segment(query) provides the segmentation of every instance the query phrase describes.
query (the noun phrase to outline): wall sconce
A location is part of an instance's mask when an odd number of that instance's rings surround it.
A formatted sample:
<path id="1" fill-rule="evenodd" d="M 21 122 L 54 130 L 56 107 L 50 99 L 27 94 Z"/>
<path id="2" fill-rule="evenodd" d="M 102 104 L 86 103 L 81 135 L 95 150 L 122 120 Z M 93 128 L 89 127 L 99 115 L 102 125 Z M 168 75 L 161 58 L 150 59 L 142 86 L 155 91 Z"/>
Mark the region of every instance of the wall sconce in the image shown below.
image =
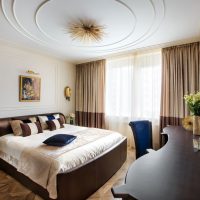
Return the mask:
<path id="1" fill-rule="evenodd" d="M 71 88 L 67 86 L 65 89 L 64 93 L 65 95 L 66 100 L 70 101 L 71 93 Z"/>

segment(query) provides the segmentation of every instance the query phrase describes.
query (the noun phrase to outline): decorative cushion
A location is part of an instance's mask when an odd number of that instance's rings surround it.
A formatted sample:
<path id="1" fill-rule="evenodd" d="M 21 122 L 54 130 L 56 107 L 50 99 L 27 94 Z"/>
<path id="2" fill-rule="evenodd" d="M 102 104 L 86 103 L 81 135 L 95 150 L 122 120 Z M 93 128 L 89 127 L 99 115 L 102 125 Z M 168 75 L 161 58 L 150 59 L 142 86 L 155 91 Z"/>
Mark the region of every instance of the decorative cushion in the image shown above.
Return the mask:
<path id="1" fill-rule="evenodd" d="M 54 119 L 59 119 L 59 114 L 54 114 L 54 115 L 40 116 L 38 116 L 40 122 L 43 129 L 43 130 L 48 129 L 48 126 L 46 122 L 49 121 L 56 120 Z"/>
<path id="2" fill-rule="evenodd" d="M 55 119 L 56 118 L 52 115 L 47 115 L 48 121 L 51 121 Z"/>
<path id="3" fill-rule="evenodd" d="M 72 135 L 62 134 L 59 134 L 55 135 L 45 140 L 43 143 L 50 146 L 57 146 L 61 147 L 66 145 L 70 143 L 75 139 L 76 139 L 76 136 Z"/>
<path id="4" fill-rule="evenodd" d="M 48 129 L 48 124 L 47 126 L 46 121 L 48 121 L 48 120 L 47 116 L 38 116 L 40 122 L 43 130 Z"/>
<path id="5" fill-rule="evenodd" d="M 36 117 L 30 117 L 29 119 L 31 123 L 33 123 L 37 122 L 37 121 Z"/>
<path id="6" fill-rule="evenodd" d="M 59 119 L 60 118 L 59 114 L 56 114 L 52 115 L 47 115 L 48 121 L 54 120 L 55 119 Z"/>
<path id="7" fill-rule="evenodd" d="M 7 134 L 12 132 L 12 129 L 10 123 L 12 120 L 10 119 L 1 119 L 0 122 L 0 136 L 3 136 Z"/>
<path id="8" fill-rule="evenodd" d="M 57 114 L 52 115 L 56 118 L 54 119 L 59 119 L 61 117 L 59 116 L 61 115 Z"/>
<path id="9" fill-rule="evenodd" d="M 66 121 L 65 117 L 63 115 L 59 115 L 61 122 L 64 124 Z"/>
<path id="10" fill-rule="evenodd" d="M 50 130 L 50 131 L 57 130 L 57 129 L 64 128 L 63 124 L 60 119 L 56 119 L 58 120 L 55 119 L 54 120 L 48 121 L 46 121 L 47 124 Z"/>
<path id="11" fill-rule="evenodd" d="M 11 127 L 15 136 L 21 136 L 22 134 L 22 129 L 20 125 L 23 124 L 23 121 L 19 120 L 13 120 L 10 122 L 11 126 Z"/>
<path id="12" fill-rule="evenodd" d="M 41 126 L 39 122 L 35 122 L 35 123 L 20 124 L 21 126 L 22 132 L 24 137 L 27 136 L 29 136 L 35 134 L 42 133 L 43 131 Z"/>

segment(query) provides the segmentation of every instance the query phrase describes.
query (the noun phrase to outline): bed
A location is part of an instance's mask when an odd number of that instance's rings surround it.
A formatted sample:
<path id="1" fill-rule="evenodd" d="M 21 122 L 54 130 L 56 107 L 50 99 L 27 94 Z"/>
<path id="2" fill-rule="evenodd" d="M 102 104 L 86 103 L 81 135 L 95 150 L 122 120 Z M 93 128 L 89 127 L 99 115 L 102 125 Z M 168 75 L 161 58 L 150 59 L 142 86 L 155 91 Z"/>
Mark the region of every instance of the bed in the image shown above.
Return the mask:
<path id="1" fill-rule="evenodd" d="M 113 138 L 114 133 L 104 130 L 104 131 L 97 129 L 89 129 L 85 127 L 78 127 L 67 125 L 62 129 L 57 132 L 44 131 L 41 136 L 27 137 L 26 140 L 33 141 L 33 144 L 24 142 L 24 138 L 20 138 L 23 147 L 15 145 L 17 138 L 11 135 L 12 131 L 9 121 L 18 119 L 21 120 L 25 120 L 31 117 L 38 117 L 38 115 L 25 116 L 6 118 L 0 119 L 0 138 L 1 152 L 5 152 L 9 155 L 9 151 L 14 153 L 13 158 L 17 158 L 17 155 L 26 151 L 20 149 L 25 149 L 28 143 L 38 148 L 35 150 L 41 150 L 41 145 L 38 146 L 42 140 L 47 138 L 50 135 L 61 133 L 64 131 L 77 135 L 78 141 L 81 141 L 81 145 L 75 142 L 68 147 L 62 149 L 63 151 L 56 149 L 53 152 L 52 149 L 47 151 L 48 155 L 52 152 L 59 155 L 60 160 L 69 158 L 75 163 L 71 164 L 65 160 L 66 166 L 61 165 L 57 168 L 57 173 L 51 173 L 53 174 L 50 180 L 51 185 L 44 187 L 35 175 L 35 177 L 19 169 L 18 165 L 13 160 L 7 159 L 1 153 L 0 160 L 0 168 L 40 196 L 45 199 L 70 200 L 78 200 L 85 199 L 88 197 L 104 184 L 122 165 L 125 162 L 127 154 L 127 143 L 126 138 L 122 136 Z M 30 157 L 32 163 L 28 167 L 35 169 L 34 160 L 32 160 L 37 153 L 30 151 L 31 147 L 29 150 L 31 154 L 23 158 Z M 79 152 L 88 152 L 89 158 L 85 159 L 86 156 L 83 154 L 81 159 L 75 157 L 79 154 Z M 65 118 L 63 114 L 59 113 L 61 119 L 65 124 Z M 55 186 L 56 188 L 56 197 L 55 192 L 51 194 Z M 45 183 L 45 172 L 42 177 L 42 178 Z M 6 145 L 2 142 L 5 140 L 10 142 L 5 143 Z M 92 133 L 92 137 L 88 135 L 90 131 Z M 49 113 L 43 116 L 57 113 Z M 71 154 L 64 156 L 66 152 Z M 104 145 L 100 146 L 100 141 Z M 41 157 L 41 161 L 46 157 Z M 42 149 L 41 155 L 44 153 Z M 97 140 L 99 144 L 96 144 Z M 84 160 L 81 163 L 80 160 Z M 55 179 L 55 184 L 53 184 Z"/>

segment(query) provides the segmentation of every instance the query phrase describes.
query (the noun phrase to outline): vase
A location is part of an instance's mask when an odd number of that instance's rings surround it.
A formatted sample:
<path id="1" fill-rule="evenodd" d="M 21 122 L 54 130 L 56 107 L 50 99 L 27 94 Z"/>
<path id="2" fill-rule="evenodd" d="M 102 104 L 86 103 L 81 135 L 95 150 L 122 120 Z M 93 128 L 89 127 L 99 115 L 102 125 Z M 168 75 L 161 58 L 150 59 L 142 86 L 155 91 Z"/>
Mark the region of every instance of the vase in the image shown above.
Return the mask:
<path id="1" fill-rule="evenodd" d="M 193 145 L 194 151 L 196 151 L 200 150 L 200 116 L 198 116 L 194 115 L 193 118 Z"/>
<path id="2" fill-rule="evenodd" d="M 73 125 L 74 123 L 73 117 L 72 119 L 70 116 L 70 124 Z"/>

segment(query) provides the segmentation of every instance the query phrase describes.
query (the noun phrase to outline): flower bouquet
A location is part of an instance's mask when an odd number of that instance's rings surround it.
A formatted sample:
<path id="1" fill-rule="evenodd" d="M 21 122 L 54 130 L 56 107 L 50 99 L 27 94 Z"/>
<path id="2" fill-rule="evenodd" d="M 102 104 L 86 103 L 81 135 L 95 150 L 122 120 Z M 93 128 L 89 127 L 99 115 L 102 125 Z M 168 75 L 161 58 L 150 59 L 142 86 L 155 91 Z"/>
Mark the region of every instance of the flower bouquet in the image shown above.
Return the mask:
<path id="1" fill-rule="evenodd" d="M 193 116 L 193 146 L 195 150 L 200 150 L 200 92 L 198 92 L 193 94 L 187 95 L 185 95 L 184 98 L 187 104 L 189 109 L 191 112 Z"/>
<path id="2" fill-rule="evenodd" d="M 185 95 L 184 98 L 187 104 L 189 109 L 193 115 L 198 116 L 200 116 L 200 92 L 196 92 L 198 93 L 187 95 Z"/>
<path id="3" fill-rule="evenodd" d="M 69 117 L 70 124 L 74 124 L 75 116 L 75 114 L 73 113 L 69 113 L 68 117 Z"/>

